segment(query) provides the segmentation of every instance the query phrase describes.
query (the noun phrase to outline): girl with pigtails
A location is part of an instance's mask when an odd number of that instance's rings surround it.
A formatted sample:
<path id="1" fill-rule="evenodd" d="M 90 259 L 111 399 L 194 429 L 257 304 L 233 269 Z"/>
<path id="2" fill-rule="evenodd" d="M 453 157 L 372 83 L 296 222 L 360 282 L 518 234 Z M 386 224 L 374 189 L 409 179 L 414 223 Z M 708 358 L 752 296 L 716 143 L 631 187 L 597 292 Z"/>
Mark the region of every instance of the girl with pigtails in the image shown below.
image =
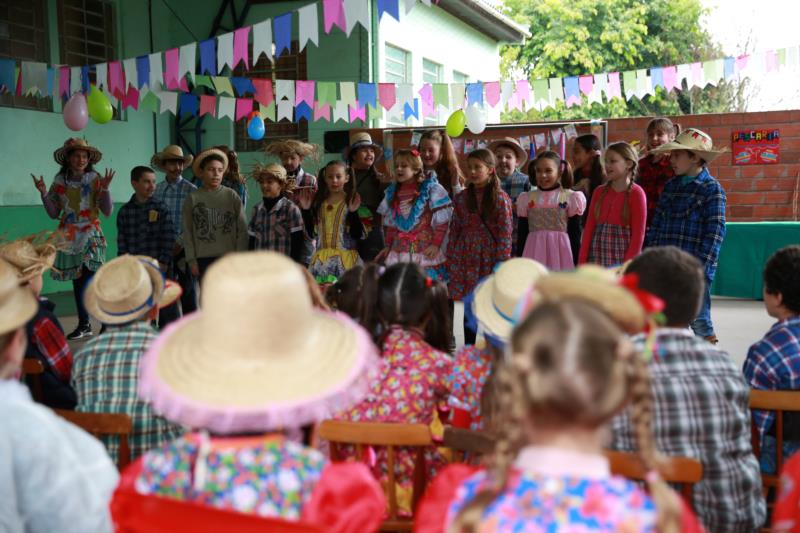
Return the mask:
<path id="1" fill-rule="evenodd" d="M 647 322 L 644 308 L 630 291 L 609 281 L 602 281 L 603 272 L 579 273 L 547 275 L 537 281 L 531 301 L 536 305 L 513 330 L 508 359 L 498 370 L 496 393 L 497 408 L 490 426 L 497 429 L 495 447 L 484 470 L 465 465 L 450 465 L 433 481 L 418 509 L 415 533 L 434 533 L 545 531 L 615 531 L 675 533 L 704 531 L 691 511 L 659 476 L 657 452 L 650 429 L 652 409 L 646 362 L 624 335 L 642 329 Z M 612 474 L 604 451 L 610 419 L 631 403 L 641 462 L 648 468 L 645 486 Z"/>

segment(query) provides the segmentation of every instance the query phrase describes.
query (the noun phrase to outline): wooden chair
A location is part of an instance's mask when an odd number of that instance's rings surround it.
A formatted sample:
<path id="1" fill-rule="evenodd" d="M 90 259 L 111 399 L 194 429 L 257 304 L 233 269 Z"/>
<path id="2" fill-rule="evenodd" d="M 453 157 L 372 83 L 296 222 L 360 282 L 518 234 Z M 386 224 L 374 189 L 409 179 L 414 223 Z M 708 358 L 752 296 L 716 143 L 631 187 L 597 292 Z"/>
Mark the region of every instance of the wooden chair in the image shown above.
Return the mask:
<path id="1" fill-rule="evenodd" d="M 319 438 L 329 442 L 331 460 L 335 462 L 343 461 L 340 446 L 344 444 L 354 445 L 358 458 L 363 456 L 365 446 L 374 446 L 385 447 L 387 451 L 387 463 L 388 483 L 384 488 L 389 506 L 388 515 L 380 527 L 380 531 L 411 531 L 413 527 L 413 518 L 399 517 L 396 488 L 395 461 L 397 447 L 416 447 L 413 481 L 412 510 L 415 509 L 425 490 L 427 479 L 424 450 L 435 445 L 432 440 L 429 427 L 423 424 L 365 423 L 327 420 L 321 423 L 318 429 Z"/>
<path id="2" fill-rule="evenodd" d="M 120 471 L 130 463 L 130 454 L 129 439 L 132 429 L 132 421 L 129 415 L 117 413 L 95 413 L 81 412 L 59 409 L 53 409 L 59 416 L 80 427 L 87 432 L 98 438 L 105 436 L 119 436 L 119 443 L 117 465 Z"/>
<path id="3" fill-rule="evenodd" d="M 25 357 L 23 360 L 22 367 L 22 373 L 21 377 L 28 385 L 31 391 L 31 395 L 36 402 L 42 403 L 44 399 L 43 389 L 41 376 L 44 372 L 44 366 L 38 359 Z"/>
<path id="4" fill-rule="evenodd" d="M 658 470 L 662 478 L 668 483 L 681 485 L 680 492 L 688 505 L 692 506 L 693 485 L 699 482 L 703 476 L 703 466 L 698 460 L 686 457 L 664 456 Z M 612 474 L 618 475 L 636 481 L 644 481 L 648 472 L 637 453 L 632 453 L 607 450 L 603 453 L 608 458 Z"/>
<path id="5" fill-rule="evenodd" d="M 494 438 L 487 433 L 449 426 L 446 426 L 444 430 L 443 441 L 444 446 L 452 450 L 453 454 L 452 461 L 458 463 L 479 464 L 481 457 L 491 452 L 494 447 Z"/>

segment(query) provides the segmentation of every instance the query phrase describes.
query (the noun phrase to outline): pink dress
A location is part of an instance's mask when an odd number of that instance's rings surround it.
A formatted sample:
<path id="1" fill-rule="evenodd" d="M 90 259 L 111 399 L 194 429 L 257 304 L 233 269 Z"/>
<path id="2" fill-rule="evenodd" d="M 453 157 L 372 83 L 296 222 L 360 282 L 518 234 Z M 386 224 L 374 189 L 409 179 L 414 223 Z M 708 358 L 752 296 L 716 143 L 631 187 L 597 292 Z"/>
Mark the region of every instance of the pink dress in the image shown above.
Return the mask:
<path id="1" fill-rule="evenodd" d="M 575 268 L 567 228 L 568 217 L 583 214 L 586 207 L 586 199 L 582 192 L 559 188 L 549 191 L 533 191 L 521 193 L 517 200 L 517 214 L 521 221 L 527 220 L 529 230 L 522 256 L 537 261 L 553 271 L 570 270 Z"/>

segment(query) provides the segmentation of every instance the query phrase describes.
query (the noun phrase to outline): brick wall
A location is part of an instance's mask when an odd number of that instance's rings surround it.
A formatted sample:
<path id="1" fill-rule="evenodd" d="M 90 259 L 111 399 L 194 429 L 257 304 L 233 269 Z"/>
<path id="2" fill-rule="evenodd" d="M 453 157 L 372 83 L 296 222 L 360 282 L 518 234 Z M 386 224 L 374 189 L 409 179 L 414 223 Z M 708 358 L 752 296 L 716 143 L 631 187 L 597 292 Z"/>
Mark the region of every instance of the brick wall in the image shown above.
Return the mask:
<path id="1" fill-rule="evenodd" d="M 731 221 L 757 221 L 798 220 L 797 196 L 800 185 L 800 110 L 766 112 L 696 115 L 669 117 L 684 127 L 695 127 L 709 133 L 717 145 L 730 147 L 731 131 L 738 129 L 759 129 L 778 128 L 780 132 L 780 165 L 733 166 L 731 153 L 722 154 L 709 166 L 711 174 L 719 179 L 727 194 L 728 203 L 727 218 Z M 609 119 L 609 142 L 638 140 L 644 144 L 646 126 L 650 118 Z"/>

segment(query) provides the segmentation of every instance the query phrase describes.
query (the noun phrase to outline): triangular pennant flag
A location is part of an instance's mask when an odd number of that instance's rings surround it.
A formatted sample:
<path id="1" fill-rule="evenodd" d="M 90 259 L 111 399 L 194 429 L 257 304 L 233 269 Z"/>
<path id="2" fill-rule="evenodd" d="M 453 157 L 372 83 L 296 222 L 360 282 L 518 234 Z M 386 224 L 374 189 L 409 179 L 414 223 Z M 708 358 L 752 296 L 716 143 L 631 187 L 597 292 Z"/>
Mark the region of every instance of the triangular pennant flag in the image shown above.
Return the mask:
<path id="1" fill-rule="evenodd" d="M 627 101 L 637 95 L 636 75 L 636 71 L 623 71 L 622 76 L 623 86 L 625 94 Z"/>
<path id="2" fill-rule="evenodd" d="M 213 118 L 216 114 L 216 97 L 212 95 L 200 95 L 200 105 L 199 116 L 203 116 L 207 114 L 211 115 Z"/>
<path id="3" fill-rule="evenodd" d="M 95 74 L 96 86 L 99 88 L 104 88 L 108 86 L 108 67 L 106 62 L 95 65 Z M 64 67 L 59 67 L 59 85 L 60 89 L 63 82 L 63 73 Z M 149 76 L 144 79 L 149 82 Z M 149 71 L 149 60 L 148 62 L 148 73 Z M 143 56 L 146 58 L 148 56 Z"/>
<path id="4" fill-rule="evenodd" d="M 388 14 L 389 15 L 399 22 L 399 9 L 398 0 L 378 0 L 378 17 L 379 23 L 382 19 L 384 14 Z"/>
<path id="5" fill-rule="evenodd" d="M 124 98 L 126 94 L 124 76 L 121 65 L 119 61 L 115 61 L 108 63 L 108 83 L 109 93 L 113 95 L 116 99 L 120 100 Z M 75 91 L 76 87 L 72 87 L 70 91 Z"/>
<path id="6" fill-rule="evenodd" d="M 138 75 L 137 62 L 136 58 L 129 58 L 123 60 L 123 67 L 127 84 L 139 88 L 139 80 Z"/>
<path id="7" fill-rule="evenodd" d="M 704 88 L 706 84 L 705 75 L 701 62 L 695 62 L 690 65 L 691 71 L 691 83 L 690 87 L 695 87 Z"/>
<path id="8" fill-rule="evenodd" d="M 368 29 L 370 24 L 369 19 L 369 3 L 362 0 L 344 0 L 344 9 L 346 24 L 346 34 L 349 37 L 353 29 L 357 23 L 361 24 L 364 29 Z"/>
<path id="9" fill-rule="evenodd" d="M 238 121 L 244 118 L 249 117 L 253 110 L 253 99 L 239 98 L 236 101 L 235 120 Z"/>
<path id="10" fill-rule="evenodd" d="M 279 57 L 284 51 L 289 52 L 291 48 L 292 18 L 292 11 L 274 18 L 274 28 L 275 50 L 276 57 Z"/>
<path id="11" fill-rule="evenodd" d="M 377 86 L 373 83 L 358 83 L 357 88 L 357 100 L 364 105 L 369 105 L 373 107 L 377 107 Z"/>
<path id="12" fill-rule="evenodd" d="M 521 109 L 522 102 L 529 106 L 531 102 L 531 96 L 530 85 L 528 80 L 518 80 L 515 85 L 516 89 L 513 98 L 515 98 Z"/>
<path id="13" fill-rule="evenodd" d="M 347 104 L 343 102 L 338 101 L 333 109 L 333 117 L 332 122 L 334 123 L 340 121 L 348 122 L 349 116 L 349 108 Z"/>
<path id="14" fill-rule="evenodd" d="M 509 105 L 512 101 L 514 86 L 515 85 L 513 81 L 502 81 L 501 84 L 501 109 L 508 109 Z M 463 106 L 463 103 L 459 102 L 453 98 L 452 103 L 452 107 L 457 109 Z M 455 85 L 459 85 L 463 86 L 463 84 L 452 84 Z"/>
<path id="15" fill-rule="evenodd" d="M 319 102 L 315 102 L 313 109 L 313 120 L 318 121 L 323 119 L 330 122 L 331 110 L 331 106 L 326 103 L 319 105 Z"/>
<path id="16" fill-rule="evenodd" d="M 676 88 L 680 88 L 677 78 L 677 66 L 668 66 L 663 68 L 662 73 L 662 77 L 665 90 L 669 92 Z"/>
<path id="17" fill-rule="evenodd" d="M 274 102 L 274 97 L 272 81 L 268 79 L 254 79 L 252 80 L 255 90 L 255 100 L 263 107 L 268 106 Z"/>
<path id="18" fill-rule="evenodd" d="M 245 27 L 234 30 L 233 47 L 233 64 L 232 68 L 236 68 L 239 63 L 243 62 L 246 70 L 250 70 L 249 53 L 249 38 L 250 26 Z"/>
<path id="19" fill-rule="evenodd" d="M 403 120 L 406 121 L 412 117 L 419 120 L 419 110 L 418 99 L 412 99 L 412 101 L 408 101 L 404 103 L 403 110 Z"/>
<path id="20" fill-rule="evenodd" d="M 433 86 L 433 92 L 434 104 L 437 106 L 443 106 L 447 107 L 449 100 L 449 85 L 444 83 L 434 83 Z"/>
<path id="21" fill-rule="evenodd" d="M 213 78 L 213 82 L 215 87 L 215 91 L 218 95 L 223 94 L 235 95 L 233 88 L 231 84 L 230 78 L 219 76 Z"/>
<path id="22" fill-rule="evenodd" d="M 218 97 L 218 108 L 217 117 L 221 119 L 226 117 L 234 120 L 235 117 L 236 99 L 231 97 Z"/>
<path id="23" fill-rule="evenodd" d="M 420 97 L 422 105 L 422 111 L 423 115 L 427 116 L 431 116 L 435 114 L 435 107 L 434 102 L 432 85 L 429 83 L 425 83 L 418 93 Z"/>
<path id="24" fill-rule="evenodd" d="M 246 92 L 247 93 L 253 94 L 256 92 L 255 88 L 251 79 L 243 77 L 233 77 L 229 79 L 236 91 L 236 95 L 240 97 L 244 96 Z"/>
<path id="25" fill-rule="evenodd" d="M 198 97 L 192 94 L 186 94 L 180 94 L 179 109 L 180 116 L 196 116 L 198 112 Z"/>
<path id="26" fill-rule="evenodd" d="M 275 86 L 276 100 L 279 102 L 284 100 L 289 101 L 293 106 L 295 99 L 295 80 L 287 80 L 279 79 L 275 81 Z"/>
<path id="27" fill-rule="evenodd" d="M 657 87 L 665 88 L 665 84 L 663 78 L 663 68 L 656 67 L 650 69 L 650 77 L 654 92 Z"/>
<path id="28" fill-rule="evenodd" d="M 412 10 L 416 3 L 416 0 L 404 0 L 405 14 L 407 14 Z"/>
<path id="29" fill-rule="evenodd" d="M 269 60 L 272 58 L 272 21 L 268 19 L 252 26 L 253 42 L 253 48 L 252 52 L 253 58 L 253 64 L 256 64 L 259 60 L 261 54 L 265 54 Z"/>
<path id="30" fill-rule="evenodd" d="M 230 32 L 217 36 L 217 73 L 222 74 L 225 67 L 227 66 L 233 70 L 233 41 L 234 35 Z"/>
<path id="31" fill-rule="evenodd" d="M 549 99 L 549 90 L 548 81 L 545 79 L 538 79 L 533 81 L 533 86 L 534 100 L 537 107 L 541 110 L 547 103 Z"/>
<path id="32" fill-rule="evenodd" d="M 337 98 L 337 82 L 317 82 L 316 86 L 317 92 L 317 101 L 324 104 L 335 105 Z"/>
<path id="33" fill-rule="evenodd" d="M 158 112 L 159 103 L 159 99 L 154 92 L 148 91 L 141 99 L 139 106 L 140 110 L 148 110 L 154 113 Z"/>
<path id="34" fill-rule="evenodd" d="M 466 95 L 466 85 L 463 83 L 454 83 L 450 85 L 450 107 L 454 110 L 460 109 L 464 107 Z"/>
<path id="35" fill-rule="evenodd" d="M 11 59 L 0 58 L 0 87 L 4 88 L 5 91 L 12 92 L 15 88 L 15 70 L 16 62 Z M 59 93 L 61 96 L 64 84 L 63 66 L 60 70 Z M 68 83 L 68 77 L 66 82 L 67 86 L 67 94 L 69 90 Z"/>
<path id="36" fill-rule="evenodd" d="M 74 94 L 82 91 L 81 67 L 70 67 L 70 83 L 71 93 Z M 120 87 L 123 94 L 125 91 L 125 87 L 123 82 Z M 24 80 L 21 81 L 24 83 Z"/>
<path id="37" fill-rule="evenodd" d="M 57 70 L 56 68 L 48 67 L 47 70 L 47 86 L 45 96 L 51 96 L 54 94 L 54 90 L 56 82 Z"/>
<path id="38" fill-rule="evenodd" d="M 613 98 L 622 98 L 622 95 L 620 81 L 620 72 L 613 72 L 608 74 L 608 89 L 606 93 L 607 98 L 610 100 Z"/>
<path id="39" fill-rule="evenodd" d="M 273 100 L 268 106 L 260 108 L 260 115 L 265 121 L 268 120 L 272 122 L 276 122 L 276 106 Z"/>
<path id="40" fill-rule="evenodd" d="M 636 74 L 636 81 L 637 93 L 640 99 L 641 99 L 648 95 L 653 93 L 653 89 L 651 81 L 646 69 L 637 69 Z"/>
<path id="41" fill-rule="evenodd" d="M 312 109 L 310 105 L 306 102 L 302 102 L 295 107 L 295 122 L 299 122 L 301 119 L 305 119 L 308 123 L 312 121 Z"/>
<path id="42" fill-rule="evenodd" d="M 342 0 L 323 0 L 324 28 L 326 33 L 330 33 L 334 25 L 339 27 L 342 31 L 346 31 L 345 14 Z M 315 22 L 316 20 L 316 8 L 315 10 Z"/>
<path id="43" fill-rule="evenodd" d="M 59 96 L 63 98 L 67 98 L 71 95 L 70 88 L 70 71 L 69 67 L 59 67 Z M 8 84 L 4 84 L 9 92 L 12 92 L 15 85 L 14 76 L 14 72 L 15 62 L 12 60 L 1 60 L 4 61 L 8 61 L 10 66 L 8 74 L 11 77 L 7 79 Z"/>
<path id="44" fill-rule="evenodd" d="M 318 14 L 316 3 L 312 3 L 298 9 L 298 15 L 299 37 L 298 44 L 301 51 L 305 48 L 306 44 L 310 41 L 319 47 Z"/>
<path id="45" fill-rule="evenodd" d="M 484 84 L 484 88 L 486 100 L 490 107 L 495 108 L 500 101 L 500 82 L 488 82 Z"/>
<path id="46" fill-rule="evenodd" d="M 215 91 L 216 89 L 214 85 L 210 76 L 202 75 L 196 75 L 194 82 L 196 87 L 206 87 L 210 89 Z"/>
<path id="47" fill-rule="evenodd" d="M 581 101 L 579 83 L 578 77 L 573 76 L 563 78 L 564 93 L 566 98 L 565 103 L 568 108 L 575 105 L 580 105 Z"/>
<path id="48" fill-rule="evenodd" d="M 149 54 L 150 72 L 149 87 L 154 90 L 161 87 L 163 84 L 163 70 L 161 53 L 155 53 Z"/>
<path id="49" fill-rule="evenodd" d="M 149 87 L 150 73 L 150 62 L 148 56 L 144 55 L 136 58 L 136 67 L 138 83 L 137 85 L 140 89 L 145 86 Z M 99 70 L 98 75 L 99 77 Z"/>
<path id="50" fill-rule="evenodd" d="M 349 105 L 353 105 L 356 100 L 355 82 L 339 82 L 340 96 L 339 100 Z"/>
<path id="51" fill-rule="evenodd" d="M 735 77 L 735 59 L 732 57 L 726 57 L 724 60 L 723 72 L 724 78 L 727 82 Z"/>
<path id="52" fill-rule="evenodd" d="M 361 120 L 362 122 L 366 122 L 366 106 L 363 107 L 359 105 L 359 102 L 355 102 L 355 105 L 349 106 L 349 121 L 352 123 L 357 120 Z"/>
<path id="53" fill-rule="evenodd" d="M 177 93 L 171 92 L 161 92 L 160 95 L 160 111 L 162 114 L 167 111 L 168 111 L 174 115 L 177 114 L 178 98 Z"/>
<path id="54" fill-rule="evenodd" d="M 199 44 L 200 52 L 200 72 L 203 74 L 217 75 L 216 60 L 216 38 L 211 38 L 200 42 Z"/>
<path id="55" fill-rule="evenodd" d="M 411 103 L 413 99 L 413 85 L 409 83 L 397 83 L 396 96 L 397 102 L 402 106 L 407 103 Z"/>
<path id="56" fill-rule="evenodd" d="M 691 88 L 692 84 L 691 79 L 692 76 L 691 67 L 689 64 L 679 64 L 676 69 L 677 88 L 681 90 L 684 80 L 687 84 L 687 88 Z"/>
<path id="57" fill-rule="evenodd" d="M 466 86 L 467 106 L 474 104 L 481 106 L 483 105 L 483 83 L 479 82 L 474 83 L 468 83 Z"/>
<path id="58" fill-rule="evenodd" d="M 180 73 L 180 50 L 176 48 L 166 50 L 164 54 L 165 60 L 165 83 L 168 89 L 173 89 L 178 87 L 181 76 Z"/>
<path id="59" fill-rule="evenodd" d="M 387 111 L 395 105 L 396 101 L 396 87 L 394 83 L 380 83 L 378 87 L 379 102 L 383 108 Z"/>
<path id="60" fill-rule="evenodd" d="M 556 103 L 564 100 L 564 89 L 561 78 L 549 78 L 549 103 L 551 107 L 555 107 Z"/>
<path id="61" fill-rule="evenodd" d="M 294 105 L 292 101 L 283 100 L 279 100 L 277 104 L 277 121 L 286 120 L 290 122 L 293 120 L 293 115 Z"/>
<path id="62" fill-rule="evenodd" d="M 589 102 L 592 103 L 594 102 L 602 104 L 603 102 L 603 93 L 608 93 L 608 75 L 605 73 L 601 73 L 593 76 L 593 89 L 589 96 Z"/>
<path id="63" fill-rule="evenodd" d="M 588 97 L 592 94 L 594 87 L 594 77 L 591 75 L 584 75 L 579 77 L 578 81 L 579 87 L 581 93 Z"/>
<path id="64" fill-rule="evenodd" d="M 188 75 L 192 80 L 194 76 L 196 67 L 196 43 L 190 43 L 180 47 L 179 58 L 179 78 L 182 78 Z"/>
<path id="65" fill-rule="evenodd" d="M 124 110 L 131 106 L 134 110 L 138 110 L 139 104 L 139 90 L 130 85 L 128 91 L 123 99 L 121 99 L 121 109 Z"/>
<path id="66" fill-rule="evenodd" d="M 295 83 L 295 106 L 305 101 L 309 106 L 313 105 L 315 93 L 315 82 L 308 80 L 297 80 Z"/>
<path id="67" fill-rule="evenodd" d="M 23 61 L 21 70 L 23 81 L 22 91 L 24 95 L 40 93 L 44 96 L 47 90 L 47 64 L 42 62 L 33 62 Z"/>
<path id="68" fill-rule="evenodd" d="M 90 80 L 89 78 L 90 66 L 86 65 L 81 67 L 81 89 L 83 93 L 88 95 L 90 88 Z"/>

